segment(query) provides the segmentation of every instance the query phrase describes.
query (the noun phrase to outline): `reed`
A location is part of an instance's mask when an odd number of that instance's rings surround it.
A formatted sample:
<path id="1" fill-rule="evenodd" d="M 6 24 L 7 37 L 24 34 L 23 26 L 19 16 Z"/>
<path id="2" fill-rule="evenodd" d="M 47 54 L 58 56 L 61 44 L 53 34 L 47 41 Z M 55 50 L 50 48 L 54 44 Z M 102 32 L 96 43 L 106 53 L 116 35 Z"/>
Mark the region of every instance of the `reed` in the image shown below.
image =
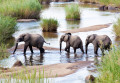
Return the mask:
<path id="1" fill-rule="evenodd" d="M 80 12 L 79 5 L 75 4 L 71 4 L 73 5 L 67 5 L 65 8 L 66 16 L 66 20 L 80 20 Z"/>
<path id="2" fill-rule="evenodd" d="M 120 19 L 119 17 L 116 23 L 114 23 L 113 27 L 113 31 L 117 37 L 120 37 Z"/>
<path id="3" fill-rule="evenodd" d="M 102 58 L 101 66 L 100 67 L 102 68 L 98 69 L 99 73 L 100 73 L 98 78 L 97 78 L 95 83 L 119 83 L 120 81 L 120 71 L 119 73 L 120 69 L 120 47 L 113 47 L 112 50 L 103 57 Z"/>
<path id="4" fill-rule="evenodd" d="M 57 20 L 55 19 L 49 18 L 51 19 L 42 19 L 41 26 L 44 32 L 56 32 L 57 30 L 58 25 L 59 25 Z"/>
<path id="5" fill-rule="evenodd" d="M 15 32 L 17 28 L 16 26 L 17 22 L 16 24 L 16 19 L 8 16 L 5 16 L 1 15 L 0 18 L 0 43 L 2 43 L 6 42 L 6 40 L 11 38 L 13 33 Z"/>
<path id="6" fill-rule="evenodd" d="M 41 6 L 38 0 L 4 0 L 6 1 L 1 1 L 0 4 L 0 13 L 4 15 L 9 16 L 16 17 L 18 19 L 39 19 L 40 16 L 39 15 L 41 8 Z"/>

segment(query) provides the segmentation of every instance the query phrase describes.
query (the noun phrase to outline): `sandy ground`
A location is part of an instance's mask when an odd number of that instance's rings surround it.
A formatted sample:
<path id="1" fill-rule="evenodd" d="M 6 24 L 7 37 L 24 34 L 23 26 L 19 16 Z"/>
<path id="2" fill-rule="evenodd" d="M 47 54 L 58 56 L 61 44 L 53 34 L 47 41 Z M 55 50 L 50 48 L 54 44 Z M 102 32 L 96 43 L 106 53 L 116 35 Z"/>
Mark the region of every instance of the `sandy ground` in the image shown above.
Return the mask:
<path id="1" fill-rule="evenodd" d="M 35 73 L 34 72 L 35 69 L 36 71 L 36 75 L 38 78 L 39 74 L 39 69 L 43 75 L 43 67 L 44 69 L 45 74 L 44 72 L 45 77 L 59 77 L 71 74 L 75 72 L 79 69 L 87 66 L 90 65 L 91 61 L 78 61 L 80 62 L 70 63 L 63 63 L 48 65 L 46 65 L 42 66 L 44 65 L 36 66 L 29 66 L 23 67 L 25 66 L 16 67 L 12 67 L 11 69 L 3 70 L 0 71 L 4 73 L 0 74 L 0 78 L 4 77 L 3 76 L 7 77 L 16 73 L 16 75 L 20 75 L 17 73 L 24 72 L 23 75 L 25 74 L 27 77 L 28 74 L 26 74 L 26 71 L 28 71 L 30 75 L 31 74 Z"/>
<path id="2" fill-rule="evenodd" d="M 60 31 L 63 33 L 68 33 L 68 32 L 72 33 L 83 32 L 94 31 L 99 30 L 104 28 L 108 28 L 111 24 L 110 22 L 109 24 L 97 25 L 87 27 L 76 29 L 69 30 L 65 31 Z"/>
<path id="3" fill-rule="evenodd" d="M 1 69 L 0 71 L 4 73 L 0 74 L 0 77 L 2 77 L 2 75 L 7 75 L 7 76 L 11 75 L 15 73 L 20 73 L 18 72 L 24 71 L 25 76 L 26 74 L 25 70 L 26 72 L 26 70 L 30 72 L 31 75 L 32 73 L 34 72 L 30 70 L 35 70 L 35 68 L 37 72 L 36 75 L 37 77 L 39 74 L 39 70 L 40 68 L 41 72 L 43 72 L 43 68 L 44 68 L 45 76 L 50 77 L 56 77 L 57 74 L 58 77 L 67 75 L 71 74 L 75 72 L 79 69 L 87 66 L 91 64 L 93 62 L 89 61 L 78 61 L 80 62 L 70 63 L 63 63 L 48 65 L 31 66 L 22 67 L 24 66 L 17 67 L 14 67 L 10 69 Z M 109 24 L 97 25 L 92 26 L 83 28 L 76 29 L 65 31 L 60 31 L 64 33 L 71 32 L 71 33 L 82 32 L 93 31 L 98 30 L 109 27 L 110 26 L 110 22 Z M 47 50 L 59 50 L 59 48 L 47 47 L 44 46 L 44 49 Z M 19 45 L 17 50 L 23 51 L 24 45 L 24 44 L 20 45 Z M 15 47 L 15 46 L 9 49 L 7 50 L 9 51 L 13 51 Z M 38 50 L 37 48 L 33 48 L 33 50 Z"/>

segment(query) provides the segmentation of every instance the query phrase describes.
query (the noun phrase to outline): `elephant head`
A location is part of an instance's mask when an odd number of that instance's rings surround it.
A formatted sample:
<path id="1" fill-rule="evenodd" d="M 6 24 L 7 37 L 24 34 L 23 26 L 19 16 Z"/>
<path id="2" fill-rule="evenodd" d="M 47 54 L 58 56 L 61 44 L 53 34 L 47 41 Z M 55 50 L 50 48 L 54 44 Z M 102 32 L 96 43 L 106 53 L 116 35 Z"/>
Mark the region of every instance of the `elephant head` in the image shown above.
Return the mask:
<path id="1" fill-rule="evenodd" d="M 63 41 L 66 42 L 70 39 L 71 33 L 67 33 L 63 35 L 62 35 L 60 39 L 60 51 L 61 53 L 62 43 Z"/>
<path id="2" fill-rule="evenodd" d="M 14 54 L 18 46 L 18 43 L 23 41 L 27 41 L 29 39 L 29 35 L 27 34 L 23 34 L 21 35 L 20 35 L 16 42 L 15 48 L 13 54 Z"/>
<path id="3" fill-rule="evenodd" d="M 85 44 L 86 55 L 87 53 L 89 43 L 92 43 L 96 37 L 96 34 L 91 34 L 93 35 L 89 35 L 86 39 Z"/>

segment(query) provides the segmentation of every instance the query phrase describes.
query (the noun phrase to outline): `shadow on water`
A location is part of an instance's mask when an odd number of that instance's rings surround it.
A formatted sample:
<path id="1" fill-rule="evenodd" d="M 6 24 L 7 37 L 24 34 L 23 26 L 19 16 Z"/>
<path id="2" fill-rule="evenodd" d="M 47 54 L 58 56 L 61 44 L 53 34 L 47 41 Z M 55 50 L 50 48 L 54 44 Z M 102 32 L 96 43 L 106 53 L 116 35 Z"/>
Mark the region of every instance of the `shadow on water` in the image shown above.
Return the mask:
<path id="1" fill-rule="evenodd" d="M 67 23 L 67 29 L 74 29 L 79 28 L 80 24 L 80 20 L 75 20 L 77 21 L 66 21 Z"/>

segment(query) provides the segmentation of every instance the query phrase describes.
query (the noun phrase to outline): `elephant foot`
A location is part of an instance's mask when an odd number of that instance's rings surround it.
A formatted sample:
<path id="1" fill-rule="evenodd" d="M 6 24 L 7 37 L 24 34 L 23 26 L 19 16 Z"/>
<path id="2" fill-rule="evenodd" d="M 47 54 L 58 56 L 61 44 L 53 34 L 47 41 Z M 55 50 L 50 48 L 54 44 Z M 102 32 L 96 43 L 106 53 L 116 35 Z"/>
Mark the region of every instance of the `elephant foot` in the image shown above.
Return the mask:
<path id="1" fill-rule="evenodd" d="M 40 50 L 40 53 L 44 53 L 45 51 L 42 47 Z"/>

